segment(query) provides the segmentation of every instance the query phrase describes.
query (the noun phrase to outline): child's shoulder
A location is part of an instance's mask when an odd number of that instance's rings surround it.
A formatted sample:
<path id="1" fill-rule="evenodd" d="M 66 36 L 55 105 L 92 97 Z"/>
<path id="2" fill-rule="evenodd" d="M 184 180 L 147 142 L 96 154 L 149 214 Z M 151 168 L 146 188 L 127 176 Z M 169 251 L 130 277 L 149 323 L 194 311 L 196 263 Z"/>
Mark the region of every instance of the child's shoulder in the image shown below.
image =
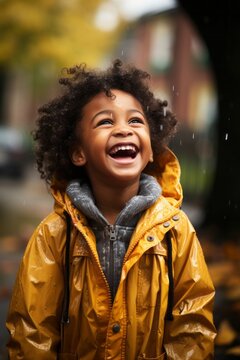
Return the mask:
<path id="1" fill-rule="evenodd" d="M 62 231 L 65 229 L 66 219 L 64 215 L 65 214 L 60 214 L 54 211 L 53 211 L 47 215 L 39 224 L 36 229 L 37 230 L 44 229 L 42 228 L 48 229 L 50 233 L 53 231 Z"/>
<path id="2" fill-rule="evenodd" d="M 189 249 L 193 246 L 198 245 L 199 241 L 197 236 L 196 231 L 192 223 L 189 218 L 188 214 L 183 210 L 179 210 L 179 211 L 174 219 L 175 219 L 175 223 L 171 230 L 176 248 L 181 252 L 182 251 L 186 251 L 189 247 Z"/>
<path id="3" fill-rule="evenodd" d="M 181 235 L 185 237 L 187 234 L 189 235 L 196 232 L 193 225 L 188 215 L 185 211 L 186 210 L 179 209 L 179 210 L 176 215 L 173 216 L 174 224 L 173 229 L 178 235 L 179 236 Z"/>
<path id="4" fill-rule="evenodd" d="M 61 215 L 53 211 L 44 218 L 39 224 L 36 228 L 30 240 L 30 244 L 31 243 L 39 242 L 38 243 L 49 247 L 53 249 L 57 248 L 60 249 L 64 248 L 65 244 L 66 236 L 66 220 L 64 214 Z"/>

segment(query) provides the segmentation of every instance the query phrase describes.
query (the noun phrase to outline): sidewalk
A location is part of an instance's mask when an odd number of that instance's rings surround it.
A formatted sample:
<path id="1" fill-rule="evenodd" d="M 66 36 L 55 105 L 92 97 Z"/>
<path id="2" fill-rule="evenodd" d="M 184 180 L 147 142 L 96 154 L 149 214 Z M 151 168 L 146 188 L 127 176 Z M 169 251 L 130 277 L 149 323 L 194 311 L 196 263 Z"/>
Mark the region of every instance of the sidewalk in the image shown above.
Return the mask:
<path id="1" fill-rule="evenodd" d="M 26 177 L 23 181 L 19 182 L 12 180 L 4 179 L 0 179 L 0 205 L 7 209 L 13 209 L 18 212 L 22 212 L 41 218 L 45 216 L 52 210 L 53 202 L 51 195 L 48 192 L 47 187 L 44 181 L 40 179 L 39 175 L 33 167 L 30 167 L 27 172 Z"/>

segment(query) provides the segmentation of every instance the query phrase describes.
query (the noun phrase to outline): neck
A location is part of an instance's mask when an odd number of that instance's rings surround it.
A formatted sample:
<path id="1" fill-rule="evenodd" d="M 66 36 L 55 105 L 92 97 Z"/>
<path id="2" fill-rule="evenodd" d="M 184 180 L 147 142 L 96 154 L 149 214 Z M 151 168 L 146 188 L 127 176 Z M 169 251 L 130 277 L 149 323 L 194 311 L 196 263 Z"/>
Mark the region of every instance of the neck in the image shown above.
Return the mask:
<path id="1" fill-rule="evenodd" d="M 97 206 L 107 220 L 110 224 L 114 224 L 116 220 L 118 215 L 125 206 L 125 205 L 133 196 L 137 195 L 139 188 L 139 182 L 137 183 L 131 184 L 127 186 L 117 187 L 109 187 L 109 185 L 101 184 L 94 186 L 94 183 L 91 184 L 93 193 Z"/>

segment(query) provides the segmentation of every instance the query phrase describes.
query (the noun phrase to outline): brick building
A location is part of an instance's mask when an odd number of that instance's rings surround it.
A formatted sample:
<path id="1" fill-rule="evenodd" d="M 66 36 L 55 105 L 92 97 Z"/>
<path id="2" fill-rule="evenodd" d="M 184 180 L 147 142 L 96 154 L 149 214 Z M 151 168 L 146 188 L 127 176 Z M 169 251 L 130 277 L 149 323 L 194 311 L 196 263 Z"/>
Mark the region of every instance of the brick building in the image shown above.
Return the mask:
<path id="1" fill-rule="evenodd" d="M 214 169 L 214 153 L 215 149 L 214 128 L 217 111 L 217 96 L 214 78 L 207 50 L 190 20 L 180 8 L 176 8 L 162 12 L 146 14 L 128 27 L 116 51 L 117 56 L 146 70 L 152 75 L 152 86 L 156 94 L 162 99 L 167 99 L 170 107 L 177 116 L 179 123 L 179 131 L 172 145 L 181 161 L 182 171 L 182 182 L 186 196 L 194 194 L 196 200 L 199 200 L 209 187 Z"/>

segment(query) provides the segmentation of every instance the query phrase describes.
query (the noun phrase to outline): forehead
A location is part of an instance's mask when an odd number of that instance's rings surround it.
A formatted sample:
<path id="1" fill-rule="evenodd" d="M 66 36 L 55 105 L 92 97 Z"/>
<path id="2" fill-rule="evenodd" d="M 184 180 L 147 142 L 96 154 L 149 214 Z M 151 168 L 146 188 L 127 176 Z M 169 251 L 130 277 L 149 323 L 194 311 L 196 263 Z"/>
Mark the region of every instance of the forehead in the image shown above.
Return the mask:
<path id="1" fill-rule="evenodd" d="M 103 91 L 95 96 L 84 106 L 83 111 L 83 115 L 89 112 L 94 112 L 101 111 L 105 109 L 116 111 L 120 110 L 123 111 L 134 110 L 143 111 L 143 109 L 140 102 L 132 95 L 128 93 L 121 90 L 113 89 L 112 88 L 111 92 L 113 96 L 111 97 L 107 96 Z"/>

